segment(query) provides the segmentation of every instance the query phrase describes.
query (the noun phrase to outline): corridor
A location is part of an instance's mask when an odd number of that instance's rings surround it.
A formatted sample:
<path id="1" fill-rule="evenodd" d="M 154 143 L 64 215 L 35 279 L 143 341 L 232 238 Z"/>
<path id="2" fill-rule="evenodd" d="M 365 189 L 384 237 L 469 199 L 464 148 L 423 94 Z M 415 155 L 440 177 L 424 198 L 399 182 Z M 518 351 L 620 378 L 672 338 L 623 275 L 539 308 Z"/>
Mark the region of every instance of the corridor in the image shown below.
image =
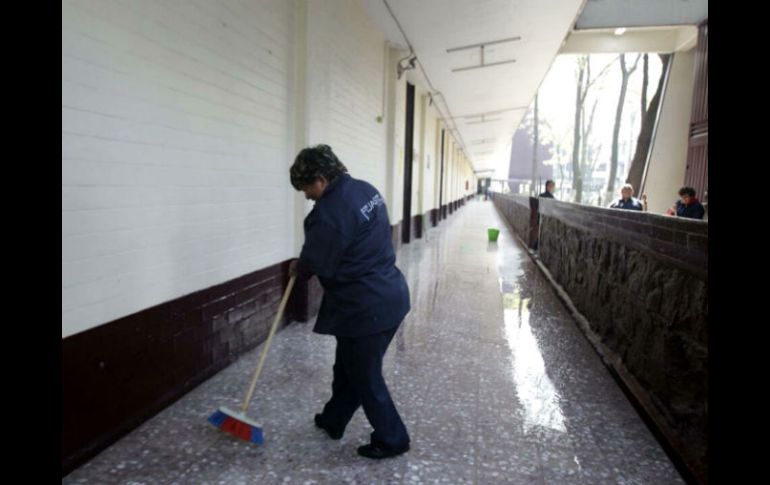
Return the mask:
<path id="1" fill-rule="evenodd" d="M 398 253 L 398 263 L 411 288 L 412 309 L 386 354 L 384 376 L 412 438 L 410 453 L 376 463 L 357 456 L 356 447 L 367 442 L 370 427 L 359 409 L 341 441 L 333 441 L 313 425 L 313 416 L 329 398 L 334 354 L 334 338 L 311 333 L 312 323 L 294 323 L 277 333 L 248 414 L 264 423 L 265 445 L 258 446 L 237 440 L 207 424 L 206 417 L 219 406 L 236 407 L 258 359 L 261 345 L 63 479 L 63 483 L 211 483 L 438 483 L 655 484 L 684 483 L 674 467 L 576 326 L 550 286 L 490 202 L 474 199 Z M 502 229 L 497 243 L 487 242 L 487 227 Z"/>

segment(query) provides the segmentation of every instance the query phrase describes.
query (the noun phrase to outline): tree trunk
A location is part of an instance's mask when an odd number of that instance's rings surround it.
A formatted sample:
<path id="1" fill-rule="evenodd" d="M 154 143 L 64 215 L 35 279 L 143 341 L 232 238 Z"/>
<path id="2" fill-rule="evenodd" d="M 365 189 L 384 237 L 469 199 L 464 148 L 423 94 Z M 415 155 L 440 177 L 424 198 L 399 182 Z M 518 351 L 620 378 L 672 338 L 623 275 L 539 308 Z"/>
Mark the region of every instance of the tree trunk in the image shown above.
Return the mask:
<path id="1" fill-rule="evenodd" d="M 538 196 L 537 178 L 538 180 L 538 147 L 539 143 L 538 120 L 538 95 L 536 94 L 534 102 L 534 137 L 532 167 L 532 175 L 531 196 Z"/>
<path id="2" fill-rule="evenodd" d="M 581 177 L 584 184 L 586 180 L 591 180 L 593 171 L 593 167 L 589 168 L 588 151 L 590 147 L 589 145 L 590 135 L 592 131 L 593 122 L 595 113 L 599 99 L 598 98 L 594 100 L 588 119 L 587 126 L 585 122 L 586 116 L 584 111 L 583 116 L 582 138 L 581 157 Z M 582 107 L 585 109 L 585 102 Z"/>
<path id="3" fill-rule="evenodd" d="M 573 170 L 573 187 L 575 192 L 574 201 L 578 203 L 582 202 L 583 186 L 583 168 L 580 161 L 581 143 L 586 143 L 587 140 L 581 138 L 581 127 L 583 123 L 581 117 L 584 116 L 584 103 L 587 97 L 588 91 L 593 84 L 604 76 L 614 61 L 607 63 L 595 78 L 591 79 L 591 69 L 590 55 L 585 55 L 578 58 L 578 78 L 576 100 L 575 120 L 574 131 L 572 164 Z"/>
<path id="4" fill-rule="evenodd" d="M 661 73 L 656 91 L 651 101 L 647 110 L 642 119 L 640 133 L 637 141 L 635 154 L 631 164 L 626 182 L 629 183 L 641 194 L 641 183 L 651 143 L 652 134 L 656 119 L 659 105 L 670 58 L 671 54 L 659 54 L 662 64 Z"/>
<path id="5" fill-rule="evenodd" d="M 583 99 L 582 100 L 583 90 L 583 81 L 585 73 L 585 57 L 578 58 L 578 79 L 576 91 L 575 113 L 572 158 L 573 186 L 573 192 L 574 202 L 580 203 L 582 196 L 582 180 L 579 160 L 581 139 L 581 118 Z"/>
<path id="6" fill-rule="evenodd" d="M 587 157 L 587 152 L 589 148 L 588 142 L 591 132 L 596 108 L 599 102 L 598 98 L 594 100 L 590 113 L 590 114 L 587 118 L 588 121 L 586 125 L 585 102 L 583 106 L 584 111 L 582 115 L 581 137 L 582 141 L 580 161 L 581 170 L 585 180 Z"/>
<path id="7" fill-rule="evenodd" d="M 647 108 L 647 89 L 649 80 L 648 61 L 648 55 L 646 52 L 643 57 L 643 79 L 641 97 L 641 117 L 643 118 L 646 112 Z"/>
<path id="8" fill-rule="evenodd" d="M 622 119 L 623 110 L 629 79 L 637 67 L 640 57 L 637 56 L 632 68 L 627 71 L 625 61 L 625 54 L 620 56 L 620 65 L 622 78 L 613 131 L 611 150 L 610 169 L 609 178 L 607 184 L 606 201 L 613 197 L 615 190 L 615 183 L 617 176 L 619 135 Z"/>
<path id="9" fill-rule="evenodd" d="M 630 162 L 633 157 L 633 151 L 634 147 L 633 142 L 633 136 L 635 132 L 635 124 L 636 116 L 632 111 L 630 119 L 631 122 L 629 127 L 628 146 L 627 163 L 626 168 L 630 168 Z"/>

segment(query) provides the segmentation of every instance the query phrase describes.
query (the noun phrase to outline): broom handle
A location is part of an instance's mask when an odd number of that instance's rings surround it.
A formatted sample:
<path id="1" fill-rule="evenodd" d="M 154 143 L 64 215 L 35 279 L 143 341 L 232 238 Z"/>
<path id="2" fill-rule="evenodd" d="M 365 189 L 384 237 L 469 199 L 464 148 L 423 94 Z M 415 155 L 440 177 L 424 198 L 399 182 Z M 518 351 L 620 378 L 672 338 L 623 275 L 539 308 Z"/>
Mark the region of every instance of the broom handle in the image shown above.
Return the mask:
<path id="1" fill-rule="evenodd" d="M 252 380 L 247 394 L 241 406 L 242 413 L 245 413 L 251 400 L 258 379 L 261 373 L 262 368 L 269 348 L 273 337 L 276 331 L 278 324 L 282 317 L 290 294 L 296 279 L 296 275 L 292 275 L 285 290 L 276 315 L 271 327 Z"/>

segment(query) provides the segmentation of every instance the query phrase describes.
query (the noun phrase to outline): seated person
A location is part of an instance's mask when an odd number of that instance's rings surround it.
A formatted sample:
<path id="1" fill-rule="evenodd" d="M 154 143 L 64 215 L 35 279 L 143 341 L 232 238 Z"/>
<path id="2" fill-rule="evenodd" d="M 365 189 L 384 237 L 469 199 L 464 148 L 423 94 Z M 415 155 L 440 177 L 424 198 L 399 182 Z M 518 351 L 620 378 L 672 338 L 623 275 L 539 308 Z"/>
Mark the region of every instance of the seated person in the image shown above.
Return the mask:
<path id="1" fill-rule="evenodd" d="M 675 205 L 667 211 L 667 214 L 685 218 L 702 219 L 704 218 L 705 210 L 704 206 L 700 203 L 696 197 L 696 191 L 691 187 L 682 187 L 678 192 L 680 199 L 676 201 Z"/>
<path id="2" fill-rule="evenodd" d="M 633 197 L 634 188 L 631 184 L 625 183 L 621 189 L 621 197 L 608 206 L 611 208 L 643 211 L 643 204 L 637 199 Z"/>

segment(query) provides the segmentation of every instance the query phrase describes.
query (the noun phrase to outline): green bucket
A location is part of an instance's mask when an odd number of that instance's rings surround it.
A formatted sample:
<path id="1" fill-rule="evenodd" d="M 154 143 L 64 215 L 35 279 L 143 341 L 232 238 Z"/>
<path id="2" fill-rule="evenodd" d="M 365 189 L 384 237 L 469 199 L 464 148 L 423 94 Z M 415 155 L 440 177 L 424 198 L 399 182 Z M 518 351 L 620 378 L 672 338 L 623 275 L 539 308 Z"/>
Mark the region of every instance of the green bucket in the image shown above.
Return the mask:
<path id="1" fill-rule="evenodd" d="M 490 242 L 496 242 L 500 232 L 500 230 L 498 229 L 492 228 L 488 228 L 488 237 Z"/>

